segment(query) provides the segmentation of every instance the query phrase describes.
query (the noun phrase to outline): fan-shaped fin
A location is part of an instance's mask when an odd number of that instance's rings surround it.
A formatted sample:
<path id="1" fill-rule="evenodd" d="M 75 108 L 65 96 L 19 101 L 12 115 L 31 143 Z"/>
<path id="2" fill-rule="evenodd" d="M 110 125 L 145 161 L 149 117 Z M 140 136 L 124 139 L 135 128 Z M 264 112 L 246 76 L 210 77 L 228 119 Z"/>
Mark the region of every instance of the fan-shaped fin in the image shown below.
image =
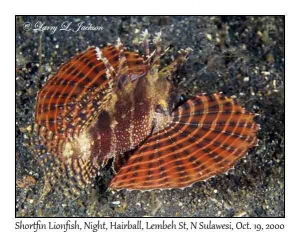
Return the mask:
<path id="1" fill-rule="evenodd" d="M 53 132 L 60 138 L 64 139 L 71 136 L 70 133 L 75 131 L 75 127 L 80 128 L 92 114 L 100 104 L 105 94 L 102 90 L 107 89 L 107 79 L 105 75 L 105 67 L 103 63 L 97 60 L 95 48 L 91 47 L 86 51 L 74 57 L 68 62 L 61 66 L 57 73 L 47 82 L 41 90 L 38 95 L 36 110 L 35 121 L 37 125 L 42 126 Z M 111 53 L 117 53 L 114 47 L 110 46 L 103 49 L 103 54 L 109 57 L 113 65 L 118 66 L 117 62 L 113 63 L 114 57 Z M 69 129 L 69 136 L 67 129 Z"/>
<path id="2" fill-rule="evenodd" d="M 82 129 L 101 109 L 102 104 L 109 98 L 107 98 L 114 90 L 109 85 L 109 81 L 107 75 L 107 67 L 111 67 L 113 70 L 118 71 L 115 82 L 124 81 L 121 86 L 122 87 L 129 81 L 133 81 L 140 77 L 146 73 L 147 67 L 143 62 L 143 58 L 138 53 L 123 51 L 121 47 L 108 46 L 100 50 L 101 56 L 105 56 L 106 65 L 99 57 L 99 49 L 94 47 L 89 48 L 87 51 L 77 55 L 61 66 L 56 74 L 50 78 L 38 94 L 35 116 L 34 135 L 36 135 L 32 141 L 32 149 L 45 170 L 47 182 L 53 186 L 60 188 L 66 194 L 75 194 L 91 182 L 100 166 L 97 159 L 98 154 L 91 151 L 90 155 L 80 153 L 81 144 L 75 145 L 84 134 Z M 75 153 L 66 155 L 68 148 L 67 143 L 73 145 L 72 149 Z M 122 65 L 120 60 L 123 59 Z"/>
<path id="3" fill-rule="evenodd" d="M 187 187 L 196 182 L 224 172 L 231 168 L 249 149 L 256 144 L 256 133 L 259 127 L 253 120 L 254 115 L 248 112 L 239 105 L 233 99 L 217 94 L 210 96 L 198 96 L 191 99 L 174 111 L 172 118 L 167 127 L 151 136 L 130 158 L 126 164 L 113 179 L 110 185 L 111 189 L 137 189 L 144 190 Z"/>
<path id="4" fill-rule="evenodd" d="M 65 141 L 78 135 L 80 131 L 93 117 L 101 107 L 102 103 L 107 99 L 106 96 L 113 91 L 109 87 L 106 72 L 107 70 L 105 65 L 97 56 L 97 48 L 91 47 L 86 51 L 73 57 L 71 60 L 61 66 L 56 74 L 51 78 L 48 81 L 41 90 L 38 95 L 35 114 L 36 129 L 44 144 L 51 146 L 51 141 L 55 142 L 59 140 Z M 120 74 L 117 78 L 122 84 L 121 86 L 125 85 L 128 80 L 132 81 L 146 73 L 147 66 L 143 64 L 143 59 L 138 53 L 132 52 L 125 52 L 121 56 L 126 58 L 126 65 L 120 65 L 120 54 L 118 49 L 113 46 L 108 46 L 100 50 L 102 54 L 116 71 L 120 68 Z"/>

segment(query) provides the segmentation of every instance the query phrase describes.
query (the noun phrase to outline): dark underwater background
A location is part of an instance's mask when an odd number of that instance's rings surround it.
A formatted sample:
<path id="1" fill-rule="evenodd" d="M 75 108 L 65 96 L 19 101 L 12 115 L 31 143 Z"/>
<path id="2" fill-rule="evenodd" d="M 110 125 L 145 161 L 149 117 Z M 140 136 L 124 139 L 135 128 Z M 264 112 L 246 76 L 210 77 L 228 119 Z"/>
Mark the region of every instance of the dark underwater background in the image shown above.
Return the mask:
<path id="1" fill-rule="evenodd" d="M 285 164 L 284 153 L 284 70 L 285 59 L 284 54 L 284 17 L 278 16 L 88 16 L 16 16 L 16 200 L 16 217 L 103 217 L 140 217 L 144 216 L 171 217 L 231 217 L 235 216 L 250 217 L 284 217 L 285 196 L 284 173 Z M 141 33 L 146 29 L 152 34 L 162 30 L 164 45 L 173 47 L 163 60 L 166 65 L 180 48 L 192 47 L 193 52 L 186 64 L 174 76 L 174 80 L 180 87 L 180 91 L 187 95 L 195 95 L 204 92 L 210 94 L 220 91 L 229 96 L 236 96 L 239 102 L 249 111 L 260 114 L 256 119 L 262 128 L 258 133 L 259 145 L 249 151 L 248 155 L 240 160 L 234 169 L 225 174 L 214 177 L 205 182 L 199 182 L 185 189 L 159 190 L 149 192 L 133 191 L 105 191 L 113 175 L 111 169 L 105 169 L 102 176 L 97 179 L 95 186 L 87 190 L 85 194 L 74 200 L 67 199 L 60 193 L 55 191 L 48 194 L 43 201 L 39 201 L 44 185 L 43 172 L 25 145 L 27 137 L 26 129 L 33 120 L 34 107 L 36 94 L 50 75 L 57 71 L 58 67 L 77 53 L 85 50 L 92 45 L 101 47 L 109 43 L 114 43 L 119 36 L 125 46 L 131 49 L 139 49 L 143 54 L 143 50 L 137 43 Z M 59 27 L 55 32 L 48 28 L 43 32 L 35 30 L 41 25 Z M 84 26 L 98 26 L 98 30 L 78 30 L 78 24 Z M 69 31 L 60 31 L 59 29 L 70 24 Z"/>

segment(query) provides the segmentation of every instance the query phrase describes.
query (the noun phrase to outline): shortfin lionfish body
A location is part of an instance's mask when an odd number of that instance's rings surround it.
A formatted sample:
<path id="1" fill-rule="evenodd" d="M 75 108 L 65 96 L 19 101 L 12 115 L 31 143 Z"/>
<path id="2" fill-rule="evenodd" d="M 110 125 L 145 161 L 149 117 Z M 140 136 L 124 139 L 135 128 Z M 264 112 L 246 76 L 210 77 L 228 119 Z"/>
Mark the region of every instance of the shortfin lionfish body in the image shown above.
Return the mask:
<path id="1" fill-rule="evenodd" d="M 117 174 L 110 183 L 110 189 L 133 189 L 144 190 L 187 187 L 196 182 L 229 170 L 256 142 L 256 133 L 259 127 L 253 120 L 254 115 L 248 112 L 232 99 L 219 94 L 208 96 L 203 95 L 192 97 L 179 106 L 179 99 L 175 88 L 171 81 L 173 73 L 179 65 L 185 62 L 192 49 L 180 50 L 176 59 L 168 66 L 161 70 L 160 59 L 165 52 L 161 48 L 161 34 L 157 33 L 153 41 L 156 47 L 155 51 L 150 54 L 149 45 L 149 35 L 146 30 L 141 37 L 146 53 L 144 58 L 136 52 L 127 51 L 119 39 L 116 46 L 110 45 L 101 49 L 92 47 L 63 64 L 55 75 L 50 78 L 38 94 L 35 115 L 35 132 L 37 136 L 33 148 L 46 172 L 46 178 L 51 186 L 56 186 L 67 194 L 77 193 L 87 185 L 92 183 L 99 170 L 105 165 L 109 159 L 113 157 L 113 167 Z"/>

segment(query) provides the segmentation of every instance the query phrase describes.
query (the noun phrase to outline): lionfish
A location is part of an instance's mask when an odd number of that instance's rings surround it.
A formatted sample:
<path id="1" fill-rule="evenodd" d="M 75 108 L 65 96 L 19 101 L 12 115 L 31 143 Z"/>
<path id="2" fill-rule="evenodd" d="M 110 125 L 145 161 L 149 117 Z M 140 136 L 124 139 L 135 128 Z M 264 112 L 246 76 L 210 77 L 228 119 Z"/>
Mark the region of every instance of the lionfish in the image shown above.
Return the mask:
<path id="1" fill-rule="evenodd" d="M 209 95 L 200 95 L 189 98 L 185 101 L 181 101 L 175 86 L 172 81 L 172 75 L 188 58 L 191 49 L 180 50 L 177 57 L 166 67 L 161 68 L 161 57 L 168 51 L 162 49 L 161 33 L 157 33 L 152 41 L 156 49 L 150 53 L 150 35 L 147 30 L 142 34 L 141 41 L 145 50 L 145 56 L 133 51 L 128 51 L 118 38 L 116 45 L 109 45 L 103 48 L 91 47 L 62 65 L 54 76 L 50 78 L 38 93 L 34 121 L 35 136 L 33 149 L 41 165 L 45 170 L 45 178 L 51 187 L 55 186 L 68 195 L 77 194 L 87 186 L 93 184 L 98 173 L 111 159 L 115 175 L 109 184 L 110 189 L 144 190 L 182 188 L 190 186 L 196 182 L 205 180 L 213 176 L 227 171 L 257 143 L 256 133 L 259 127 L 254 121 L 254 115 L 243 108 L 235 100 L 220 93 Z"/>

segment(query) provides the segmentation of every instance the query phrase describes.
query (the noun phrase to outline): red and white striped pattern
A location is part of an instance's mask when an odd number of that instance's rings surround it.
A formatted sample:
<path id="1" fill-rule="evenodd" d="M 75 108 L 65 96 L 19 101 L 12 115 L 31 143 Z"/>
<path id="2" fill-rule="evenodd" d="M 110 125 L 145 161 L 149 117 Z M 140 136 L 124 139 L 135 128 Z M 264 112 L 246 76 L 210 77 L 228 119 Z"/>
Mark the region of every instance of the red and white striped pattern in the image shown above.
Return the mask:
<path id="1" fill-rule="evenodd" d="M 113 179 L 110 185 L 111 189 L 133 189 L 146 190 L 157 189 L 180 188 L 187 187 L 198 181 L 205 180 L 217 174 L 222 173 L 233 167 L 237 160 L 244 156 L 249 149 L 256 144 L 256 133 L 259 127 L 253 120 L 254 115 L 248 112 L 239 105 L 232 99 L 219 94 L 215 94 L 210 96 L 198 96 L 191 99 L 177 109 L 173 114 L 172 120 L 168 126 L 164 129 L 151 136 L 130 158 Z"/>

